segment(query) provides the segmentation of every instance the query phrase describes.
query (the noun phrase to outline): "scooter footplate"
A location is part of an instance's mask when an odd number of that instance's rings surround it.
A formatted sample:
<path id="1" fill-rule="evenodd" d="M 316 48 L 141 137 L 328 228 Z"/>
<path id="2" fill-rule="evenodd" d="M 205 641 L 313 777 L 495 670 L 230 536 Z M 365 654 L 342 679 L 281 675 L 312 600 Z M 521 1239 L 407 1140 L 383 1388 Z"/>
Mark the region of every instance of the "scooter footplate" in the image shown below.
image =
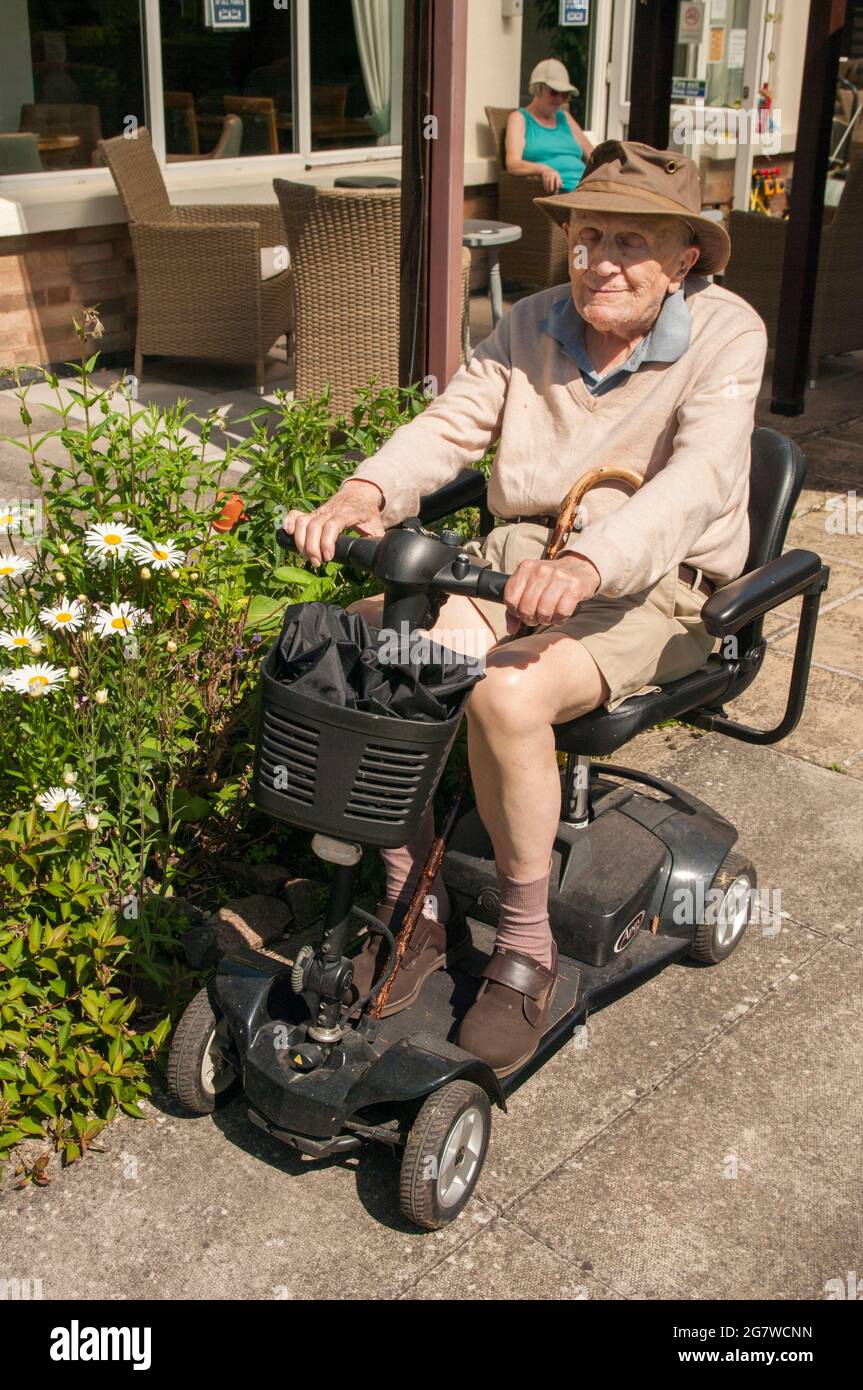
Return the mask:
<path id="1" fill-rule="evenodd" d="M 492 928 L 474 919 L 468 919 L 473 945 L 469 956 L 451 967 L 442 969 L 427 978 L 416 1001 L 412 1005 L 381 1021 L 376 1042 L 377 1047 L 388 1047 L 401 1038 L 420 1031 L 454 1042 L 461 1020 L 476 998 L 481 982 L 481 972 L 493 951 L 495 934 Z M 576 1006 L 581 974 L 576 963 L 562 956 L 559 960 L 559 975 L 548 1018 L 548 1029 L 552 1028 Z"/>

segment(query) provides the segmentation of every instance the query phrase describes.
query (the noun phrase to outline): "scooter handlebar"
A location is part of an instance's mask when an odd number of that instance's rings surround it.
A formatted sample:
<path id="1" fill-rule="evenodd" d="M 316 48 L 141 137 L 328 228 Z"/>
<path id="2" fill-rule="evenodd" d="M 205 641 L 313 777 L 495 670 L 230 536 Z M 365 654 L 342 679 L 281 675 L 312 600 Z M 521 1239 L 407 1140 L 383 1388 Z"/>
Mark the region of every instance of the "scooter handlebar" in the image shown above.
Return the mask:
<path id="1" fill-rule="evenodd" d="M 463 564 L 455 571 L 455 556 L 451 547 L 439 542 L 442 559 L 448 554 L 452 558 L 417 586 L 433 591 L 483 598 L 494 602 L 503 602 L 503 593 L 510 575 L 471 563 Z M 363 569 L 377 573 L 376 562 L 379 548 L 385 538 L 363 538 L 342 535 L 336 540 L 333 559 L 340 563 L 352 563 Z M 280 547 L 288 553 L 300 553 L 293 538 L 279 525 L 276 530 L 276 540 Z M 385 565 L 380 576 L 392 580 L 393 574 L 387 574 Z M 468 561 L 468 556 L 460 556 L 461 561 Z"/>
<path id="2" fill-rule="evenodd" d="M 380 539 L 353 537 L 343 535 L 337 539 L 334 552 L 334 560 L 340 563 L 352 562 L 365 569 L 372 569 Z M 276 540 L 280 547 L 289 553 L 299 553 L 294 538 L 279 525 L 276 529 Z"/>

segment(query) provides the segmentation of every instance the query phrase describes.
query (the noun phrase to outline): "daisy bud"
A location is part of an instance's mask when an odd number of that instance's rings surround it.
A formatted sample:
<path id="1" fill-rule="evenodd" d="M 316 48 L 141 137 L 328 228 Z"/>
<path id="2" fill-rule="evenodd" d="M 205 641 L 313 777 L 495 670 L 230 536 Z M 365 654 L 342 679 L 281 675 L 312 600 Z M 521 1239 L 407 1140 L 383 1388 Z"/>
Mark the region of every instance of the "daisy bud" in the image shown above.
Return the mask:
<path id="1" fill-rule="evenodd" d="M 77 681 L 80 677 L 80 668 L 76 666 L 72 666 L 68 669 L 67 673 L 69 680 L 73 682 Z"/>
<path id="2" fill-rule="evenodd" d="M 84 594 L 78 594 L 76 597 L 79 602 L 86 604 L 89 602 L 88 596 Z"/>
<path id="3" fill-rule="evenodd" d="M 90 831 L 94 831 L 98 829 L 99 823 L 99 817 L 91 813 L 85 814 L 85 826 Z"/>
<path id="4" fill-rule="evenodd" d="M 199 580 L 199 573 L 196 571 L 192 571 L 189 576 L 190 580 L 195 581 Z"/>
<path id="5" fill-rule="evenodd" d="M 140 577 L 144 580 L 148 580 L 152 578 L 152 573 L 150 569 L 146 566 L 140 569 Z"/>
<path id="6" fill-rule="evenodd" d="M 71 770 L 66 770 L 63 775 L 63 781 L 66 786 L 74 786 L 77 781 L 77 773 Z"/>
<path id="7" fill-rule="evenodd" d="M 67 557 L 70 553 L 70 547 L 65 543 L 61 543 L 59 547 L 58 547 L 60 555 Z"/>
<path id="8" fill-rule="evenodd" d="M 96 703 L 100 705 L 106 704 L 108 700 L 108 690 L 103 688 L 96 691 L 94 698 Z"/>
<path id="9" fill-rule="evenodd" d="M 181 571 L 178 569 L 169 571 L 170 578 L 174 581 L 179 581 L 181 577 Z"/>
<path id="10" fill-rule="evenodd" d="M 62 571 L 56 570 L 53 577 L 56 583 L 60 586 L 66 587 L 66 576 Z"/>
<path id="11" fill-rule="evenodd" d="M 169 639 L 166 645 L 166 650 L 172 654 L 177 652 L 178 648 L 178 644 L 173 639 Z"/>
<path id="12" fill-rule="evenodd" d="M 32 639 L 29 644 L 29 650 L 35 655 L 41 654 L 44 648 L 42 642 L 37 639 Z"/>

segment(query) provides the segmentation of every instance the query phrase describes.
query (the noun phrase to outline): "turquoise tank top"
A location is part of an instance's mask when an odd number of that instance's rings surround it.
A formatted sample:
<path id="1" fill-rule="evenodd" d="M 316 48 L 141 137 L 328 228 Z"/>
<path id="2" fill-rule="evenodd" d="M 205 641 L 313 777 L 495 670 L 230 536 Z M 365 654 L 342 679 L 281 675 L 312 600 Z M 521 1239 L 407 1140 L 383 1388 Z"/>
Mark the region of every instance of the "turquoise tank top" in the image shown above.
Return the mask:
<path id="1" fill-rule="evenodd" d="M 525 146 L 522 157 L 527 161 L 545 164 L 553 168 L 561 175 L 562 191 L 568 192 L 575 188 L 585 170 L 584 156 L 562 109 L 557 112 L 556 125 L 553 129 L 542 125 L 524 108 L 518 108 L 525 120 L 526 134 Z"/>

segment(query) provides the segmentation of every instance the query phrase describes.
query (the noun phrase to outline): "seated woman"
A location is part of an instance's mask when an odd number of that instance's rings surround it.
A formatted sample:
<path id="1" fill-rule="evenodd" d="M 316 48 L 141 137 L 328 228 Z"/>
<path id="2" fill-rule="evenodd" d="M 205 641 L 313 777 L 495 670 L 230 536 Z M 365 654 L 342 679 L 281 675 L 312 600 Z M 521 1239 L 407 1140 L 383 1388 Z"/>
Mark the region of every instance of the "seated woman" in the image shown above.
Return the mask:
<path id="1" fill-rule="evenodd" d="M 553 726 L 691 673 L 702 665 L 714 645 L 700 612 L 713 587 L 739 577 L 747 558 L 750 440 L 767 347 L 764 323 L 745 301 L 703 277 L 722 271 L 731 249 L 724 227 L 702 216 L 698 170 L 690 159 L 636 143 L 608 141 L 597 148 L 576 191 L 537 199 L 538 206 L 562 226 L 569 244 L 570 282 L 521 299 L 427 409 L 400 429 L 316 512 L 291 511 L 284 522 L 301 552 L 315 565 L 332 558 L 336 538 L 348 527 L 374 537 L 419 510 L 420 500 L 457 476 L 499 441 L 488 487 L 489 509 L 503 523 L 464 548 L 510 577 L 501 604 L 455 595 L 447 598 L 433 627 L 451 648 L 485 656 L 485 674 L 467 700 L 468 750 L 477 806 L 494 848 L 500 897 L 496 945 L 478 997 L 462 1021 L 457 1042 L 505 1076 L 533 1054 L 542 1035 L 557 974 L 557 952 L 547 916 L 551 857 L 562 804 Z M 465 928 L 438 877 L 432 891 L 437 906 L 421 921 L 396 975 L 387 1009 L 391 1012 L 412 1002 L 427 976 L 465 947 Z M 631 496 L 614 480 L 593 488 L 585 497 L 583 523 L 553 560 L 544 557 L 551 526 L 567 493 L 589 470 L 623 464 L 645 480 Z M 435 832 L 431 807 L 420 832 L 403 848 L 382 851 L 388 872 L 385 911 L 409 902 Z M 356 958 L 354 984 L 364 993 L 379 966 L 376 935 Z M 381 595 L 356 604 L 374 627 L 382 628 Z"/>
<path id="2" fill-rule="evenodd" d="M 555 58 L 538 63 L 531 74 L 529 88 L 532 98 L 528 105 L 511 112 L 507 122 L 505 148 L 507 171 L 514 174 L 541 173 L 544 193 L 568 192 L 575 188 L 584 172 L 586 162 L 593 148 L 581 128 L 567 109 L 570 95 L 578 95 L 578 91 L 570 82 L 566 67 Z"/>

